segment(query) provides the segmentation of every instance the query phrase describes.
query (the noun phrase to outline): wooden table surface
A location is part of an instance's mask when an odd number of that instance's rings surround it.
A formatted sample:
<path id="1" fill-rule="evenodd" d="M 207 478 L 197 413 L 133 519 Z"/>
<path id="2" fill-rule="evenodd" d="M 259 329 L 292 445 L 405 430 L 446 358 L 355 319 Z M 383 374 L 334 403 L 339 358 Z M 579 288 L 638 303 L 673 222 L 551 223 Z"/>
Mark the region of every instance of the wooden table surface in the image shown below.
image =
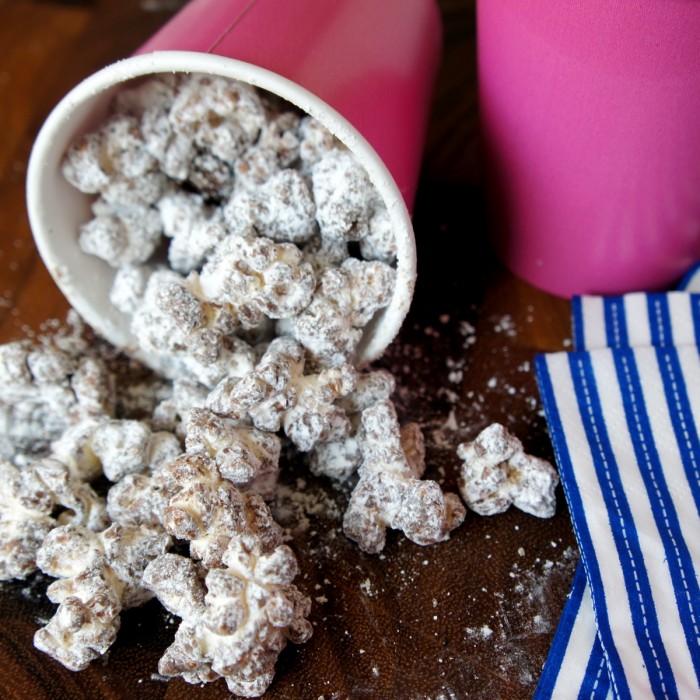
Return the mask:
<path id="1" fill-rule="evenodd" d="M 311 525 L 292 542 L 302 570 L 296 584 L 314 600 L 311 617 L 316 633 L 306 645 L 286 648 L 277 665 L 277 674 L 266 698 L 530 698 L 558 622 L 578 557 L 565 503 L 560 491 L 557 516 L 544 521 L 514 510 L 487 518 L 471 513 L 447 543 L 422 548 L 392 534 L 382 556 L 364 555 L 342 535 L 337 517 L 310 514 Z M 419 275 L 414 304 L 399 338 L 378 364 L 394 370 L 399 382 L 396 400 L 402 419 L 419 421 L 427 437 L 428 474 L 454 491 L 459 463 L 454 448 L 493 421 L 502 422 L 522 440 L 528 453 L 553 458 L 533 372 L 534 354 L 568 347 L 569 303 L 534 289 L 501 268 L 490 252 L 480 173 L 476 81 L 474 0 L 440 0 L 445 32 L 444 56 L 437 82 L 414 221 L 419 253 Z M 0 0 L 0 343 L 40 330 L 47 320 L 64 318 L 68 307 L 34 249 L 24 201 L 26 164 L 34 137 L 53 106 L 78 81 L 113 60 L 127 56 L 177 9 L 177 0 Z M 120 637 L 106 658 L 75 674 L 32 648 L 32 634 L 53 609 L 42 597 L 46 581 L 39 576 L 26 581 L 0 587 L 0 697 L 8 699 L 157 698 L 228 698 L 223 680 L 203 687 L 157 677 L 157 661 L 176 628 L 155 602 L 124 614 Z M 326 482 L 306 476 L 308 492 L 343 503 L 348 494 L 334 495 Z"/>

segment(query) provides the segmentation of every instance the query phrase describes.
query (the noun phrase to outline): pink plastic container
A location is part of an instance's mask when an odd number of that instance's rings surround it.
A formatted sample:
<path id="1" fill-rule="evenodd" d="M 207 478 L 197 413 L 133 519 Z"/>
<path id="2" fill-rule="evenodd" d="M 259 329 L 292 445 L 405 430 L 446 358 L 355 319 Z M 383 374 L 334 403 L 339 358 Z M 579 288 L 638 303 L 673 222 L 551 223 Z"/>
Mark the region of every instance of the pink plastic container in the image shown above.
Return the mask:
<path id="1" fill-rule="evenodd" d="M 499 255 L 508 267 L 531 284 L 563 296 L 585 293 L 613 293 L 666 287 L 680 277 L 700 255 L 700 2 L 692 0 L 626 2 L 622 0 L 479 0 L 477 7 L 479 92 L 492 218 Z"/>
<path id="2" fill-rule="evenodd" d="M 362 163 L 389 210 L 397 240 L 397 283 L 391 302 L 366 329 L 357 360 L 362 364 L 379 357 L 398 332 L 412 300 L 416 271 L 416 248 L 410 219 L 420 166 L 431 95 L 441 50 L 441 19 L 434 0 L 332 0 L 192 0 L 132 56 L 105 68 L 79 84 L 52 111 L 36 139 L 28 167 L 27 198 L 31 228 L 41 256 L 66 297 L 87 322 L 112 343 L 158 368 L 158 360 L 145 354 L 130 333 L 127 319 L 107 301 L 114 273 L 105 263 L 80 251 L 77 244 L 77 227 L 89 218 L 91 198 L 70 187 L 59 171 L 64 150 L 76 137 L 95 126 L 106 116 L 110 100 L 124 82 L 149 74 L 175 72 L 209 73 L 241 80 L 277 94 L 318 119 L 346 145 Z"/>

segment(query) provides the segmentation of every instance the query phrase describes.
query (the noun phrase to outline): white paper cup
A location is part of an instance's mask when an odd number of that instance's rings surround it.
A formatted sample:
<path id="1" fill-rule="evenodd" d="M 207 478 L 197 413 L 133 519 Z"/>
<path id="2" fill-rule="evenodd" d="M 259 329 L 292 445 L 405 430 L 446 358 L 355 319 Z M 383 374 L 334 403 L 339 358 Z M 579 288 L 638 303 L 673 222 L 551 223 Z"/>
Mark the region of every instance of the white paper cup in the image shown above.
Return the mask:
<path id="1" fill-rule="evenodd" d="M 413 135 L 404 147 L 415 151 L 409 161 L 392 163 L 393 174 L 361 130 L 325 100 L 295 80 L 251 62 L 203 51 L 162 50 L 158 37 L 174 35 L 168 25 L 145 46 L 147 51 L 110 65 L 89 77 L 69 92 L 50 114 L 37 137 L 30 157 L 27 179 L 27 202 L 30 224 L 39 252 L 58 286 L 75 309 L 97 332 L 118 348 L 162 371 L 167 371 L 159 359 L 145 352 L 129 329 L 129 318 L 118 311 L 108 300 L 115 271 L 103 261 L 80 251 L 77 240 L 79 226 L 92 217 L 90 207 L 93 197 L 79 192 L 66 181 L 61 172 L 61 161 L 68 146 L 79 136 L 98 126 L 107 115 L 111 99 L 125 82 L 147 75 L 176 72 L 204 73 L 240 80 L 278 95 L 317 119 L 344 143 L 364 167 L 388 209 L 396 238 L 398 254 L 395 291 L 389 305 L 379 313 L 366 328 L 355 359 L 362 366 L 380 356 L 398 333 L 411 303 L 416 277 L 416 248 L 410 215 L 423 142 L 423 133 L 417 139 L 415 125 L 403 130 Z M 408 107 L 406 95 L 412 95 L 414 112 L 405 114 L 406 123 L 412 118 L 425 125 L 429 108 L 427 101 L 437 65 L 440 41 L 439 23 L 432 0 L 420 1 L 433 20 L 428 26 L 415 28 L 416 54 L 422 53 L 425 59 L 419 86 L 404 89 L 389 110 L 390 115 Z M 366 113 L 371 106 L 376 114 L 374 122 L 384 118 L 381 103 L 363 107 Z M 346 0 L 343 4 L 348 12 L 361 12 L 356 0 Z M 355 69 L 348 54 L 343 70 L 350 75 Z M 324 36 L 325 45 L 333 46 L 332 37 Z M 171 22 L 182 33 L 177 16 Z M 231 44 L 231 27 L 226 30 L 227 42 Z M 235 52 L 235 42 L 226 49 L 230 53 Z M 355 106 L 360 98 L 354 94 L 351 101 Z M 212 0 L 199 0 L 199 7 Z M 392 143 L 391 151 L 400 152 Z"/>

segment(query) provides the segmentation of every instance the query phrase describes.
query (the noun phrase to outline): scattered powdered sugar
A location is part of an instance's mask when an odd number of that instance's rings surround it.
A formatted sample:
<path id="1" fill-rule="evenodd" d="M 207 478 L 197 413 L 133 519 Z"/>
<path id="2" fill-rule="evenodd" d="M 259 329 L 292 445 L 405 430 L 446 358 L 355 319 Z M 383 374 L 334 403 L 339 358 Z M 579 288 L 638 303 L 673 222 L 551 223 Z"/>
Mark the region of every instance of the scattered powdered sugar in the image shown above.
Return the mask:
<path id="1" fill-rule="evenodd" d="M 511 565 L 510 574 L 513 584 L 509 591 L 484 591 L 498 601 L 497 608 L 491 620 L 476 627 L 464 627 L 465 640 L 471 644 L 477 657 L 484 656 L 497 665 L 496 670 L 509 677 L 514 674 L 523 687 L 532 687 L 541 673 L 541 661 L 528 656 L 520 642 L 523 638 L 551 635 L 559 620 L 560 611 L 554 610 L 547 604 L 549 589 L 571 580 L 578 558 L 578 551 L 567 546 L 556 560 L 536 559 L 525 567 L 516 561 Z M 478 697 L 489 698 L 493 696 L 487 691 Z M 523 617 L 524 610 L 528 611 L 529 617 Z"/>
<path id="2" fill-rule="evenodd" d="M 504 314 L 499 317 L 494 317 L 491 319 L 494 323 L 493 328 L 496 333 L 502 333 L 511 338 L 517 336 L 517 327 L 513 317 L 509 314 Z"/>
<path id="3" fill-rule="evenodd" d="M 316 484 L 310 485 L 304 478 L 297 478 L 294 484 L 278 484 L 272 506 L 272 511 L 276 520 L 284 527 L 285 539 L 290 540 L 313 527 L 319 518 L 339 524 L 342 519 L 342 513 L 334 497 Z"/>
<path id="4" fill-rule="evenodd" d="M 360 587 L 365 596 L 372 597 L 376 595 L 376 591 L 370 579 L 368 578 L 360 582 Z"/>

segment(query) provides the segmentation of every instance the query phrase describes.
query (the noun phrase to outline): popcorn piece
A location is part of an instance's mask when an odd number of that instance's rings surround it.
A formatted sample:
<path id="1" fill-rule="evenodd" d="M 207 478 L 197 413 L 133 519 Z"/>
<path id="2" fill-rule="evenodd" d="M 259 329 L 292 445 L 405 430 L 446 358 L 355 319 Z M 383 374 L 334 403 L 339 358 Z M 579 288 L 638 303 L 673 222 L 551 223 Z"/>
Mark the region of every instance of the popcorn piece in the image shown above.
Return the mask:
<path id="1" fill-rule="evenodd" d="M 177 438 L 170 433 L 154 432 L 142 421 L 112 419 L 100 421 L 85 421 L 69 428 L 60 438 L 51 444 L 51 456 L 64 463 L 74 478 L 91 481 L 103 474 L 111 481 L 118 481 L 126 475 L 152 469 L 173 458 L 180 452 L 180 444 Z"/>
<path id="2" fill-rule="evenodd" d="M 188 238 L 195 224 L 206 217 L 207 213 L 204 199 L 201 195 L 174 188 L 163 195 L 155 205 L 161 217 L 163 234 L 170 238 Z"/>
<path id="3" fill-rule="evenodd" d="M 109 184 L 110 179 L 108 173 L 101 167 L 101 156 L 102 146 L 100 133 L 91 133 L 84 136 L 70 146 L 62 165 L 62 171 L 65 178 L 75 187 L 82 192 L 86 193 L 95 194 L 99 192 Z"/>
<path id="4" fill-rule="evenodd" d="M 189 184 L 208 198 L 221 200 L 229 196 L 233 188 L 233 172 L 227 162 L 208 152 L 200 152 L 191 161 L 188 177 Z"/>
<path id="5" fill-rule="evenodd" d="M 56 612 L 46 625 L 35 632 L 34 639 L 34 647 L 50 656 L 72 671 L 84 670 L 93 660 L 106 653 L 115 640 L 120 626 L 120 619 L 118 615 L 106 620 L 100 619 L 100 615 L 96 614 L 77 596 L 70 596 L 62 600 Z M 94 580 L 89 582 L 89 594 L 105 596 L 109 591 L 96 575 Z"/>
<path id="6" fill-rule="evenodd" d="M 379 401 L 389 399 L 395 388 L 395 380 L 389 371 L 379 370 L 357 373 L 355 389 L 336 403 L 347 413 L 350 424 L 350 433 L 340 440 L 317 443 L 309 453 L 309 468 L 314 475 L 324 475 L 341 482 L 348 479 L 362 462 L 362 447 L 363 439 L 361 425 L 361 412 Z M 408 431 L 413 424 L 409 424 L 403 431 Z"/>
<path id="7" fill-rule="evenodd" d="M 177 133 L 192 139 L 196 147 L 207 150 L 223 161 L 234 161 L 245 146 L 256 139 L 265 121 L 264 109 L 255 89 L 247 84 L 211 75 L 193 74 L 184 79 L 173 101 L 168 118 Z"/>
<path id="8" fill-rule="evenodd" d="M 213 410 L 236 420 L 242 420 L 249 416 L 257 428 L 275 433 L 281 427 L 299 450 L 308 451 L 316 444 L 347 435 L 349 426 L 345 412 L 334 403 L 355 388 L 356 371 L 348 364 L 323 370 L 317 374 L 303 375 L 304 362 L 302 348 L 293 339 L 282 337 L 272 341 L 255 370 L 241 380 L 225 380 L 209 396 L 207 404 Z"/>
<path id="9" fill-rule="evenodd" d="M 189 412 L 186 424 L 186 451 L 191 454 L 203 453 L 213 460 L 220 476 L 240 488 L 255 489 L 255 484 L 266 484 L 265 492 L 261 494 L 265 497 L 271 496 L 267 489 L 276 485 L 281 444 L 278 436 L 236 422 L 217 415 L 206 409 L 193 409 Z"/>
<path id="10" fill-rule="evenodd" d="M 291 111 L 281 111 L 281 107 L 273 106 L 267 121 L 263 126 L 257 143 L 262 148 L 271 150 L 275 155 L 279 167 L 288 168 L 299 158 L 300 138 L 298 134 L 301 121 L 299 115 Z"/>
<path id="11" fill-rule="evenodd" d="M 46 453 L 51 441 L 58 438 L 68 427 L 88 418 L 98 418 L 113 413 L 114 403 L 111 379 L 103 361 L 97 358 L 83 338 L 72 340 L 62 339 L 57 336 L 40 344 L 34 344 L 29 341 L 21 341 L 0 345 L 0 412 L 3 421 L 4 451 L 6 458 L 21 462 Z"/>
<path id="12" fill-rule="evenodd" d="M 224 216 L 231 231 L 237 234 L 249 235 L 253 232 L 277 241 L 285 241 L 299 243 L 309 239 L 316 231 L 314 199 L 305 180 L 296 169 L 284 169 L 270 174 L 266 180 L 254 189 L 245 189 L 235 194 L 224 209 Z"/>
<path id="13" fill-rule="evenodd" d="M 112 116 L 100 127 L 99 132 L 101 141 L 100 164 L 103 170 L 109 174 L 118 173 L 130 178 L 136 178 L 156 169 L 157 165 L 155 160 L 143 147 L 143 139 L 141 133 L 139 121 L 134 117 L 117 113 Z"/>
<path id="14" fill-rule="evenodd" d="M 138 177 L 132 178 L 119 174 L 112 175 L 109 184 L 101 190 L 100 198 L 93 205 L 92 209 L 95 216 L 106 215 L 122 209 L 132 208 L 144 212 L 160 198 L 166 186 L 167 179 L 163 172 L 158 171 L 154 172 L 148 172 Z"/>
<path id="15" fill-rule="evenodd" d="M 201 450 L 182 455 L 168 465 L 168 470 L 180 487 L 171 499 L 165 512 L 164 523 L 168 532 L 179 539 L 190 541 L 190 555 L 208 568 L 222 567 L 221 557 L 232 538 L 250 540 L 252 546 L 265 547 L 268 542 L 276 542 L 281 534 L 261 496 L 251 491 L 241 491 L 229 481 L 223 479 L 215 461 Z"/>
<path id="16" fill-rule="evenodd" d="M 35 632 L 34 645 L 57 660 L 71 670 L 83 670 L 92 660 L 105 653 L 114 641 L 120 624 L 119 617 L 120 610 L 143 604 L 154 595 L 142 583 L 142 574 L 147 564 L 170 548 L 170 538 L 159 529 L 151 529 L 144 526 L 127 527 L 115 524 L 98 534 L 80 526 L 70 525 L 55 528 L 48 534 L 37 553 L 37 564 L 46 574 L 60 578 L 48 587 L 47 595 L 51 601 L 58 604 L 58 609 L 47 625 Z"/>
<path id="17" fill-rule="evenodd" d="M 181 454 L 181 445 L 179 439 L 170 432 L 158 431 L 149 434 L 146 449 L 141 461 L 146 467 L 140 472 L 129 472 L 112 485 L 107 494 L 107 511 L 112 521 L 124 525 L 144 525 L 154 528 L 165 525 L 165 511 L 170 499 L 180 489 L 169 470 L 169 464 Z"/>
<path id="18" fill-rule="evenodd" d="M 109 297 L 110 302 L 121 312 L 128 315 L 133 314 L 142 304 L 148 280 L 152 270 L 146 266 L 126 264 L 119 267 L 116 271 Z"/>
<path id="19" fill-rule="evenodd" d="M 170 103 L 150 105 L 144 112 L 141 119 L 141 127 L 145 142 L 144 146 L 146 150 L 158 160 L 162 172 L 168 177 L 178 182 L 187 181 L 191 164 L 196 154 L 196 148 L 191 136 L 179 133 L 174 128 L 169 117 Z"/>
<path id="20" fill-rule="evenodd" d="M 87 483 L 73 477 L 66 465 L 52 458 L 42 458 L 23 470 L 20 477 L 24 483 L 26 491 L 20 497 L 25 506 L 38 508 L 52 504 L 53 514 L 58 524 L 74 524 L 84 526 L 93 531 L 100 531 L 109 524 L 104 502 Z"/>
<path id="21" fill-rule="evenodd" d="M 239 322 L 234 309 L 227 304 L 210 303 L 199 298 L 199 281 L 194 277 L 186 280 L 176 273 L 169 270 L 162 269 L 153 272 L 147 284 L 142 305 L 132 317 L 131 330 L 138 337 L 146 350 L 170 363 L 174 374 L 192 378 L 205 385 L 212 386 L 225 376 L 246 373 L 253 365 L 252 350 L 244 340 L 232 335 Z"/>
<path id="22" fill-rule="evenodd" d="M 327 369 L 316 375 L 306 375 L 300 378 L 296 385 L 297 398 L 293 406 L 284 412 L 282 424 L 285 433 L 300 451 L 308 451 L 317 443 L 330 441 L 348 435 L 350 428 L 348 419 L 344 410 L 334 403 L 355 388 L 356 371 L 348 363 Z"/>
<path id="23" fill-rule="evenodd" d="M 359 242 L 360 252 L 364 260 L 378 260 L 392 266 L 396 262 L 397 252 L 396 240 L 390 216 L 386 207 L 380 198 L 376 197 L 373 202 L 371 214 L 369 220 L 367 233 Z"/>
<path id="24" fill-rule="evenodd" d="M 299 150 L 299 154 L 302 161 L 306 167 L 310 167 L 317 162 L 328 152 L 341 146 L 340 142 L 316 119 L 309 116 L 302 117 L 299 127 L 299 132 L 301 139 Z"/>
<path id="25" fill-rule="evenodd" d="M 242 196 L 244 192 L 253 192 L 267 181 L 279 168 L 279 162 L 278 155 L 274 149 L 260 144 L 255 144 L 247 148 L 235 162 L 233 166 L 235 188 L 233 196 L 226 205 L 228 224 L 233 232 L 253 234 L 251 220 L 247 213 L 250 200 Z"/>
<path id="26" fill-rule="evenodd" d="M 379 552 L 384 548 L 387 527 L 399 529 L 416 544 L 425 545 L 448 539 L 449 533 L 463 522 L 466 512 L 456 494 L 443 494 L 437 482 L 419 479 L 425 468 L 420 432 L 416 428 L 401 433 L 393 404 L 387 400 L 378 402 L 362 413 L 362 424 L 364 432 L 363 461 L 359 469 L 360 479 L 353 492 L 343 521 L 344 532 L 369 554 Z"/>
<path id="27" fill-rule="evenodd" d="M 74 413 L 76 421 L 86 418 L 102 417 L 111 415 L 114 410 L 114 390 L 113 379 L 103 360 L 88 354 L 77 359 L 70 381 L 70 387 L 77 401 L 77 409 Z"/>
<path id="28" fill-rule="evenodd" d="M 168 249 L 168 260 L 172 269 L 185 274 L 199 268 L 227 233 L 220 210 L 206 206 L 203 197 L 199 194 L 174 189 L 158 200 L 157 207 L 162 219 L 164 234 L 172 240 Z M 193 166 L 198 162 L 196 157 Z"/>
<path id="29" fill-rule="evenodd" d="M 203 612 L 206 590 L 200 577 L 198 567 L 191 559 L 172 553 L 165 553 L 153 560 L 145 570 L 143 578 L 144 584 L 154 592 L 163 606 L 171 613 L 182 618 L 198 616 Z"/>
<path id="30" fill-rule="evenodd" d="M 103 529 L 107 524 L 104 503 L 87 484 L 70 478 L 67 468 L 56 460 L 42 459 L 21 471 L 8 462 L 0 462 L 0 477 L 5 486 L 0 492 L 0 535 L 4 555 L 0 559 L 0 580 L 25 577 L 36 569 L 36 555 L 39 547 L 48 533 L 60 523 L 71 522 L 94 529 Z M 55 514 L 56 508 L 61 508 L 62 512 Z"/>
<path id="31" fill-rule="evenodd" d="M 348 150 L 334 149 L 324 153 L 312 167 L 313 196 L 316 203 L 316 217 L 323 237 L 334 240 L 355 241 L 362 239 L 368 233 L 374 189 L 364 168 Z"/>
<path id="32" fill-rule="evenodd" d="M 350 434 L 343 439 L 317 443 L 309 453 L 309 469 L 316 476 L 327 476 L 339 482 L 344 482 L 356 471 L 362 460 L 361 438 L 359 432 L 359 420 L 350 419 Z"/>
<path id="33" fill-rule="evenodd" d="M 339 268 L 331 268 L 325 271 L 310 303 L 299 315 L 278 324 L 278 331 L 289 333 L 304 345 L 313 360 L 321 366 L 339 364 L 352 359 L 362 335 L 363 329 L 376 312 L 388 304 L 391 298 L 395 277 L 395 269 L 377 261 L 363 261 L 349 257 Z"/>
<path id="34" fill-rule="evenodd" d="M 395 390 L 396 382 L 395 378 L 388 370 L 382 369 L 367 371 L 357 373 L 355 388 L 338 401 L 339 405 L 349 414 L 360 413 L 379 401 L 389 399 Z"/>
<path id="35" fill-rule="evenodd" d="M 110 481 L 118 481 L 127 474 L 142 471 L 146 464 L 146 458 L 152 432 L 144 422 L 130 420 L 126 421 L 113 420 L 96 426 L 91 438 L 91 445 L 93 452 L 101 462 L 104 473 Z"/>
<path id="36" fill-rule="evenodd" d="M 174 380 L 171 385 L 171 391 L 169 395 L 161 400 L 155 408 L 152 420 L 153 429 L 161 431 L 168 431 L 174 434 L 184 442 L 185 430 L 183 423 L 190 409 L 204 407 L 208 394 L 207 388 L 195 382 L 186 380 Z"/>
<path id="37" fill-rule="evenodd" d="M 181 235 L 174 237 L 168 249 L 168 261 L 173 269 L 184 274 L 200 268 L 227 234 L 222 215 L 215 213 L 209 217 L 195 222 L 187 236 Z"/>
<path id="38" fill-rule="evenodd" d="M 325 239 L 318 233 L 308 239 L 303 248 L 304 260 L 310 264 L 319 279 L 327 269 L 333 267 L 339 267 L 349 256 L 348 242 Z"/>
<path id="39" fill-rule="evenodd" d="M 144 422 L 133 420 L 110 420 L 97 426 L 91 435 L 91 447 L 93 452 L 100 461 L 105 475 L 110 481 L 117 482 L 128 474 L 138 473 L 148 468 L 153 469 L 175 457 L 180 451 L 180 444 L 176 437 L 169 433 L 154 433 Z"/>
<path id="40" fill-rule="evenodd" d="M 254 192 L 280 170 L 294 166 L 299 154 L 299 139 L 295 130 L 299 121 L 298 117 L 289 111 L 272 118 L 263 127 L 260 137 L 256 143 L 245 150 L 233 165 L 236 191 L 239 195 L 243 192 Z"/>
<path id="41" fill-rule="evenodd" d="M 7 473 L 17 468 L 7 462 L 0 462 L 0 474 L 3 478 L 4 487 L 0 493 L 0 537 L 2 537 L 2 557 L 0 561 L 0 580 L 5 581 L 15 578 L 24 579 L 36 569 L 36 553 L 47 534 L 56 526 L 56 522 L 51 516 L 51 508 L 31 509 L 23 507 L 18 498 L 22 485 L 18 474 Z"/>
<path id="42" fill-rule="evenodd" d="M 171 498 L 176 490 L 172 485 L 173 480 L 166 477 L 167 472 L 159 469 L 156 476 L 145 473 L 134 473 L 126 475 L 109 489 L 107 496 L 107 511 L 112 521 L 127 525 L 137 525 L 142 524 L 151 527 L 155 527 L 164 523 L 165 511 Z"/>
<path id="43" fill-rule="evenodd" d="M 136 81 L 118 92 L 112 104 L 114 112 L 129 114 L 139 119 L 142 136 L 144 140 L 144 150 L 157 160 L 162 171 L 170 177 L 182 180 L 186 179 L 188 165 L 194 154 L 194 147 L 190 139 L 176 136 L 172 128 L 168 115 L 182 78 L 176 74 L 164 74 Z"/>
<path id="44" fill-rule="evenodd" d="M 114 114 L 101 127 L 98 131 L 85 135 L 69 148 L 62 166 L 63 173 L 67 180 L 83 193 L 97 193 L 103 191 L 110 183 L 116 173 L 129 178 L 135 178 L 155 169 L 157 161 L 144 150 L 138 119 L 126 115 Z"/>
<path id="45" fill-rule="evenodd" d="M 297 247 L 289 243 L 277 244 L 265 237 L 253 238 L 246 236 L 231 236 L 224 240 L 203 268 L 200 277 L 201 289 L 205 298 L 212 302 L 226 302 L 238 310 L 251 306 L 253 312 L 276 319 L 290 317 L 301 312 L 308 304 L 315 289 L 316 281 L 311 266 L 303 262 L 301 253 Z"/>
<path id="46" fill-rule="evenodd" d="M 121 584 L 114 586 L 119 593 L 120 606 L 123 610 L 140 606 L 152 599 L 152 591 L 143 583 L 143 573 L 148 563 L 166 552 L 172 544 L 171 538 L 160 525 L 154 526 L 143 523 L 139 524 L 113 523 L 110 527 L 99 534 L 100 539 L 110 571 L 108 575 L 112 580 L 117 579 Z"/>
<path id="47" fill-rule="evenodd" d="M 527 513 L 542 518 L 553 517 L 556 507 L 555 490 L 559 480 L 557 472 L 548 461 L 525 454 L 521 442 L 502 425 L 494 423 L 482 431 L 473 442 L 459 444 L 457 454 L 464 462 L 461 468 L 460 491 L 469 508 L 482 515 L 494 515 L 505 511 L 512 504 Z"/>
<path id="48" fill-rule="evenodd" d="M 160 240 L 162 231 L 160 218 L 157 212 L 148 207 L 125 207 L 116 209 L 111 213 L 97 216 L 81 226 L 79 233 L 79 245 L 83 252 L 99 257 L 113 267 L 118 267 L 125 264 L 137 264 L 146 262 L 153 254 Z"/>
<path id="49" fill-rule="evenodd" d="M 128 114 L 137 117 L 142 117 L 146 111 L 154 109 L 168 109 L 172 103 L 176 91 L 179 78 L 176 74 L 165 74 L 163 75 L 153 76 L 134 82 L 122 87 L 115 97 L 113 107 L 116 112 Z"/>
<path id="50" fill-rule="evenodd" d="M 65 464 L 73 478 L 81 479 L 87 482 L 93 481 L 102 475 L 102 464 L 92 449 L 92 436 L 99 422 L 86 420 L 68 428 L 59 438 L 51 443 L 51 454 L 53 458 Z"/>
<path id="51" fill-rule="evenodd" d="M 286 545 L 278 543 L 269 551 L 251 550 L 237 541 L 231 541 L 222 558 L 223 567 L 208 571 L 202 585 L 193 562 L 177 555 L 165 555 L 148 565 L 144 579 L 168 609 L 183 618 L 172 645 L 167 649 L 159 664 L 159 672 L 167 676 L 180 676 L 189 683 L 210 682 L 223 676 L 231 693 L 244 697 L 260 697 L 265 691 L 274 677 L 274 664 L 288 640 L 298 644 L 307 641 L 312 633 L 312 627 L 306 619 L 310 610 L 310 600 L 299 592 L 292 582 L 297 573 L 296 558 Z"/>
<path id="52" fill-rule="evenodd" d="M 207 406 L 214 412 L 239 421 L 249 416 L 255 426 L 261 430 L 275 432 L 280 429 L 283 414 L 296 400 L 295 382 L 303 375 L 304 361 L 303 348 L 293 339 L 285 337 L 277 337 L 271 342 L 254 370 L 242 378 L 233 377 L 223 380 L 211 393 L 207 399 Z"/>

